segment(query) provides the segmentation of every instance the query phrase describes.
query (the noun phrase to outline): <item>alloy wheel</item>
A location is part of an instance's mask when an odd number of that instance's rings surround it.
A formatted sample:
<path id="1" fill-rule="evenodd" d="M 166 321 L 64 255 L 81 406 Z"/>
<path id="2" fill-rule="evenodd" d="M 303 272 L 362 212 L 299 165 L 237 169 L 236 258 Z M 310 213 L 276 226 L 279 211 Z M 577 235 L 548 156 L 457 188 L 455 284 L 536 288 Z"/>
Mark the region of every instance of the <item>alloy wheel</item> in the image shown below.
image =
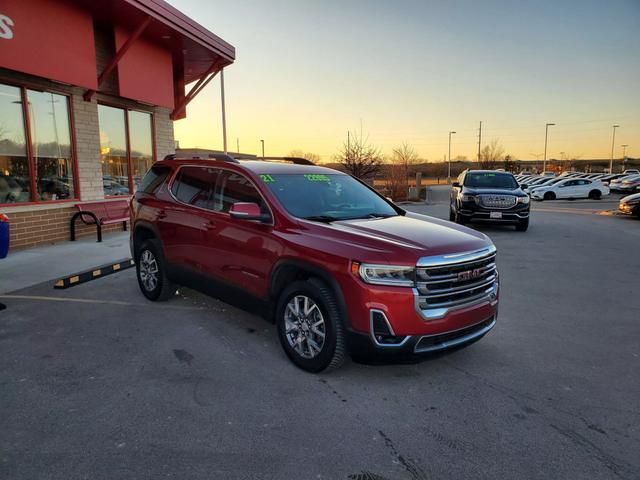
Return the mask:
<path id="1" fill-rule="evenodd" d="M 153 253 L 149 250 L 144 250 L 140 257 L 140 264 L 139 271 L 140 279 L 145 289 L 149 292 L 155 290 L 158 284 L 159 274 L 159 270 L 157 261 Z"/>
<path id="2" fill-rule="evenodd" d="M 317 304 L 309 297 L 302 295 L 298 295 L 291 298 L 286 307 L 284 312 L 285 328 L 285 335 L 288 343 L 294 350 L 299 355 L 304 358 L 311 359 L 319 355 L 323 348 L 326 334 L 326 327 L 323 315 Z"/>

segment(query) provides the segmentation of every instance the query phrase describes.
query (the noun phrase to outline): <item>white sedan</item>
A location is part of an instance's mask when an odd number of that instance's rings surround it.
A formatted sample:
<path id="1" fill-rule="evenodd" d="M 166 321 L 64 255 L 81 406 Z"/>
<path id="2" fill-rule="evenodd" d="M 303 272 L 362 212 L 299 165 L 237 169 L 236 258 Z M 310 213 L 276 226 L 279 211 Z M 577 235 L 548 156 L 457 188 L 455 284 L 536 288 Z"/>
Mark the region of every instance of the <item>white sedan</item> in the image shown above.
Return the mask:
<path id="1" fill-rule="evenodd" d="M 545 186 L 536 189 L 531 192 L 531 198 L 538 200 L 573 199 L 584 198 L 599 199 L 603 196 L 609 195 L 610 192 L 608 187 L 598 180 L 580 179 L 575 179 L 570 178 Z"/>

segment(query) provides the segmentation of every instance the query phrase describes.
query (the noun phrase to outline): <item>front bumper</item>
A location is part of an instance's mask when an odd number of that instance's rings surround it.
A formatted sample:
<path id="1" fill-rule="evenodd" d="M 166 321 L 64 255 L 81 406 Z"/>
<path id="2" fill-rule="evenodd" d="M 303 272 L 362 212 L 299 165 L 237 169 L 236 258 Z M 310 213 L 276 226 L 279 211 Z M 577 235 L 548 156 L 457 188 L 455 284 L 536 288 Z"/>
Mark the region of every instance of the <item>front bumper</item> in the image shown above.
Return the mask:
<path id="1" fill-rule="evenodd" d="M 640 217 L 640 204 L 638 204 L 630 205 L 626 203 L 620 203 L 619 206 L 618 211 L 623 214 L 628 215 L 634 215 Z"/>
<path id="2" fill-rule="evenodd" d="M 429 335 L 414 335 L 406 336 L 399 344 L 380 346 L 370 335 L 358 332 L 350 331 L 348 341 L 352 352 L 382 355 L 425 355 L 465 346 L 479 340 L 495 326 L 497 321 L 497 310 L 495 314 L 481 321 L 463 328 Z"/>

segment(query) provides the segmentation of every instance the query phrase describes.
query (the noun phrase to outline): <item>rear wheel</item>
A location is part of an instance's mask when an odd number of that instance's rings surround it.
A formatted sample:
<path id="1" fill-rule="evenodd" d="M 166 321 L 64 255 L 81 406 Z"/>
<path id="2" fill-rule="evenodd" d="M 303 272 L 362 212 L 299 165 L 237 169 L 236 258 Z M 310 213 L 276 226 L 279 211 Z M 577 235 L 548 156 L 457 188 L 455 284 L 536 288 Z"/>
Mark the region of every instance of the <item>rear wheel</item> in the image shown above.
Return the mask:
<path id="1" fill-rule="evenodd" d="M 525 220 L 520 220 L 518 224 L 516 224 L 516 231 L 524 232 L 527 231 L 527 230 L 529 226 L 529 220 L 528 218 Z"/>
<path id="2" fill-rule="evenodd" d="M 590 200 L 591 199 L 597 200 L 601 199 L 602 195 L 601 191 L 599 190 L 594 190 L 590 191 L 588 196 Z"/>
<path id="3" fill-rule="evenodd" d="M 546 192 L 544 195 L 544 200 L 555 200 L 556 198 L 556 196 L 554 192 Z"/>
<path id="4" fill-rule="evenodd" d="M 288 286 L 280 296 L 276 312 L 276 317 L 279 339 L 286 354 L 293 363 L 304 370 L 315 373 L 320 371 L 337 369 L 343 362 L 346 354 L 346 345 L 343 319 L 338 308 L 335 296 L 331 290 L 324 282 L 317 278 L 312 278 L 306 281 L 297 281 Z"/>
<path id="5" fill-rule="evenodd" d="M 161 248 L 157 240 L 145 240 L 137 251 L 136 258 L 136 270 L 139 287 L 146 298 L 153 301 L 166 301 L 175 293 L 176 287 L 167 277 L 166 265 L 163 258 Z"/>

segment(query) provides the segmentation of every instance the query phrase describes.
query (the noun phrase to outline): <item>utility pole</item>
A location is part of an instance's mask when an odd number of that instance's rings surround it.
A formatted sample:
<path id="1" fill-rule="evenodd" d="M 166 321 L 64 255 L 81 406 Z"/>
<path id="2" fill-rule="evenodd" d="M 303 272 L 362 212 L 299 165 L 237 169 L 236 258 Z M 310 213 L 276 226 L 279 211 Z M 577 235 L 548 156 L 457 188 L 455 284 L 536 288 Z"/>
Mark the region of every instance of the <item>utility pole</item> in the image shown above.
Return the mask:
<path id="1" fill-rule="evenodd" d="M 449 184 L 451 180 L 451 135 L 457 133 L 454 131 L 449 131 L 448 155 L 448 175 L 447 180 Z"/>
<path id="2" fill-rule="evenodd" d="M 225 100 L 224 79 L 224 70 L 222 69 L 220 70 L 221 86 L 221 92 L 222 114 L 223 140 L 223 149 L 225 154 L 227 154 L 227 143 L 226 120 Z"/>
<path id="3" fill-rule="evenodd" d="M 616 130 L 619 126 L 618 124 L 614 124 L 613 127 L 613 133 L 612 144 L 610 160 L 609 173 L 610 174 L 614 173 L 613 172 L 613 160 L 614 150 L 615 136 Z"/>
<path id="4" fill-rule="evenodd" d="M 479 131 L 478 150 L 478 163 L 480 163 L 481 147 L 482 128 L 482 121 L 480 121 L 479 127 Z"/>
<path id="5" fill-rule="evenodd" d="M 262 147 L 262 157 L 264 161 L 265 155 L 265 150 L 264 143 L 264 139 L 262 139 L 260 140 Z"/>
<path id="6" fill-rule="evenodd" d="M 545 145 L 544 150 L 543 165 L 543 169 L 542 174 L 543 172 L 543 175 L 546 170 L 547 149 L 548 131 L 548 127 L 551 126 L 555 126 L 555 124 L 553 123 L 547 123 L 545 127 Z"/>
<path id="7" fill-rule="evenodd" d="M 239 153 L 240 152 L 239 145 L 239 138 L 237 138 L 237 149 L 236 153 Z"/>

